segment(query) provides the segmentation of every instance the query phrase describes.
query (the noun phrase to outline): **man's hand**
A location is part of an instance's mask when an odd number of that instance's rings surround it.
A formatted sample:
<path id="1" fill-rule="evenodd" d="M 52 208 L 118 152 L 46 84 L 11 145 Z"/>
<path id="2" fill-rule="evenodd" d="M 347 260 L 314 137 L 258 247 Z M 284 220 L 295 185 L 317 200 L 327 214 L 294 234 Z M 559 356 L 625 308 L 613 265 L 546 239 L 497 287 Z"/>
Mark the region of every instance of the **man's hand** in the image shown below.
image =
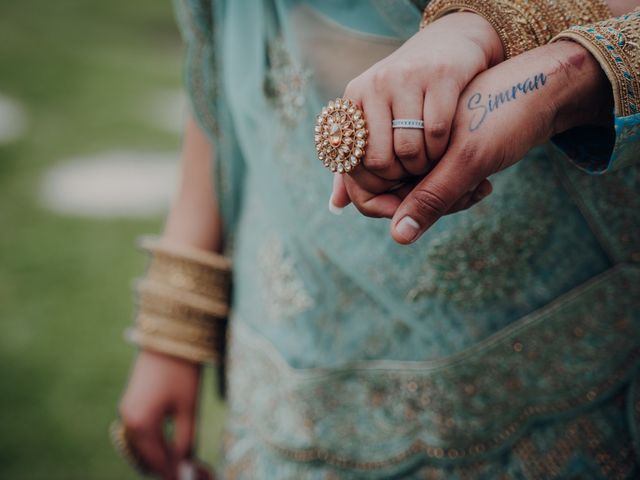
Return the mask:
<path id="1" fill-rule="evenodd" d="M 480 199 L 477 190 L 487 177 L 516 163 L 533 147 L 548 140 L 551 136 L 579 125 L 603 123 L 609 120 L 612 102 L 609 84 L 595 59 L 582 47 L 570 42 L 560 42 L 541 47 L 504 62 L 477 76 L 461 95 L 453 125 L 451 142 L 445 155 L 430 173 L 408 193 L 393 215 L 390 232 L 396 241 L 404 244 L 414 242 L 441 216 L 470 206 Z"/>
<path id="2" fill-rule="evenodd" d="M 424 175 L 443 155 L 449 142 L 450 130 L 460 94 L 466 86 L 477 74 L 503 60 L 503 50 L 499 37 L 490 23 L 480 16 L 467 11 L 448 15 L 434 22 L 415 35 L 396 51 L 350 82 L 343 94 L 363 107 L 366 113 L 370 132 L 366 155 L 361 165 L 350 174 L 337 177 L 333 205 L 343 208 L 351 199 L 362 213 L 369 214 L 380 210 L 389 217 L 397 207 L 400 199 L 390 203 L 376 195 L 392 188 L 401 181 L 417 175 Z M 424 119 L 425 130 L 391 129 L 392 118 L 405 118 Z"/>

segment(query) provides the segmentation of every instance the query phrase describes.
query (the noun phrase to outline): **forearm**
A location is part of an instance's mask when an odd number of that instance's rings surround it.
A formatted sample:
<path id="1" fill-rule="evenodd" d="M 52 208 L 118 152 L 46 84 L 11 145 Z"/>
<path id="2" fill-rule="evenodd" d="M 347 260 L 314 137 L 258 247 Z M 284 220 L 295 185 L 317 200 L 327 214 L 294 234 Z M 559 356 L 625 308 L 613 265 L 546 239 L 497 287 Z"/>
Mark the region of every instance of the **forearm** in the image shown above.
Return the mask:
<path id="1" fill-rule="evenodd" d="M 166 222 L 163 235 L 165 239 L 177 244 L 183 244 L 210 251 L 219 252 L 222 248 L 222 224 L 214 188 L 212 165 L 215 160 L 213 148 L 208 138 L 200 129 L 192 117 L 189 117 L 185 129 L 182 156 L 181 178 L 178 193 L 174 200 Z"/>
<path id="2" fill-rule="evenodd" d="M 230 300 L 231 261 L 218 253 L 222 249 L 221 224 L 211 175 L 212 147 L 207 138 L 190 117 L 185 130 L 180 187 L 168 217 L 162 239 L 144 238 L 140 245 L 151 255 L 145 275 L 136 282 L 137 312 L 134 327 L 127 331 L 128 339 L 141 348 L 196 363 L 219 361 L 223 354 L 223 345 Z"/>

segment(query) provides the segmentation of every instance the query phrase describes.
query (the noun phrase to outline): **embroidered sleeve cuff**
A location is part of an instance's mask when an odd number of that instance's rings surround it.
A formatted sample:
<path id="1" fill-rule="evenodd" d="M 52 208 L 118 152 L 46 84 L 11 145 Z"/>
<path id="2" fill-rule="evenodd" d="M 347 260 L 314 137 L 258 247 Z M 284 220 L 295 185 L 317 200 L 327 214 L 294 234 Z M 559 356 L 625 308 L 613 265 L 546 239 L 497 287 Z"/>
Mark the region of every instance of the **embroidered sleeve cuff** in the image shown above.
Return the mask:
<path id="1" fill-rule="evenodd" d="M 612 129 L 606 131 L 581 128 L 556 137 L 553 142 L 565 152 L 577 166 L 592 173 L 602 173 L 636 163 L 640 154 L 640 114 L 637 103 L 640 99 L 640 48 L 637 44 L 640 40 L 640 8 L 631 13 L 587 26 L 574 26 L 558 34 L 552 41 L 567 40 L 575 41 L 584 47 L 596 58 L 611 83 L 615 106 L 615 122 Z"/>

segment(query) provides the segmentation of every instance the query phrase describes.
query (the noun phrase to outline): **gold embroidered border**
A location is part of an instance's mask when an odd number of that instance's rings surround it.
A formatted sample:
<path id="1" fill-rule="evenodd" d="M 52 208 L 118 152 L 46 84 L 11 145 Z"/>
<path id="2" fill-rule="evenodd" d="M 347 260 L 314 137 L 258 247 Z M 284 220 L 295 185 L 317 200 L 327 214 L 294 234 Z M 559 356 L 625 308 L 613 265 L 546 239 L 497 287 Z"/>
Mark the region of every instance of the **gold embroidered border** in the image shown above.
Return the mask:
<path id="1" fill-rule="evenodd" d="M 292 449 L 277 444 L 268 438 L 261 436 L 263 441 L 280 454 L 293 460 L 302 462 L 321 461 L 343 468 L 362 470 L 377 470 L 390 466 L 399 464 L 411 457 L 420 453 L 431 459 L 457 459 L 467 457 L 474 457 L 490 451 L 500 446 L 511 439 L 522 430 L 529 421 L 541 416 L 560 412 L 593 402 L 601 395 L 626 377 L 629 372 L 621 370 L 604 382 L 573 398 L 554 403 L 527 407 L 514 421 L 503 430 L 487 441 L 478 443 L 462 448 L 444 448 L 430 445 L 421 440 L 415 441 L 409 448 L 398 454 L 381 461 L 369 462 L 364 462 L 345 457 L 324 448 L 308 448 Z M 632 351 L 628 357 L 629 366 L 640 359 L 640 348 Z"/>
<path id="2" fill-rule="evenodd" d="M 428 5 L 423 14 L 421 28 L 448 13 L 459 11 L 470 11 L 482 16 L 493 26 L 500 38 L 504 48 L 504 52 L 507 59 L 547 43 L 555 35 L 574 24 L 584 24 L 608 18 L 611 14 L 607 4 L 601 0 L 580 1 L 576 0 L 567 0 L 560 2 L 544 0 L 436 0 Z"/>

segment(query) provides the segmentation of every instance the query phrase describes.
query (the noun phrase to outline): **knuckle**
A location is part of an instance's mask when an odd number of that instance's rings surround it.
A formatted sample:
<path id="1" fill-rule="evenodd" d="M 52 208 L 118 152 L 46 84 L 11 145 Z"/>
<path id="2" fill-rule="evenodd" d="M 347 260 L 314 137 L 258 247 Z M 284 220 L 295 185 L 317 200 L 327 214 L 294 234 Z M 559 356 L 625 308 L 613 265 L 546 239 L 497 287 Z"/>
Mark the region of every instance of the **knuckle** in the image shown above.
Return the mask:
<path id="1" fill-rule="evenodd" d="M 430 66 L 429 70 L 430 76 L 436 79 L 441 79 L 450 78 L 452 71 L 452 64 L 449 60 L 445 58 L 439 57 Z"/>
<path id="2" fill-rule="evenodd" d="M 355 178 L 348 176 L 345 179 L 345 186 L 350 199 L 353 204 L 357 209 L 359 205 L 364 203 L 370 198 L 370 194 L 361 186 Z"/>
<path id="3" fill-rule="evenodd" d="M 422 151 L 421 147 L 418 142 L 405 138 L 398 138 L 394 144 L 394 149 L 397 156 L 403 159 L 412 159 L 418 157 Z"/>
<path id="4" fill-rule="evenodd" d="M 457 160 L 461 167 L 467 169 L 474 169 L 478 167 L 480 163 L 481 158 L 481 154 L 479 146 L 474 142 L 467 142 L 460 147 L 457 153 Z"/>
<path id="5" fill-rule="evenodd" d="M 363 157 L 362 162 L 367 170 L 376 171 L 380 171 L 388 169 L 393 163 L 393 158 L 389 155 L 385 155 L 370 146 L 365 156 Z"/>
<path id="6" fill-rule="evenodd" d="M 374 218 L 379 218 L 381 215 L 375 209 L 370 206 L 368 202 L 364 201 L 365 202 L 354 202 L 355 207 L 361 214 L 367 217 Z"/>
<path id="7" fill-rule="evenodd" d="M 393 74 L 391 70 L 385 67 L 380 67 L 373 72 L 371 76 L 371 81 L 374 91 L 380 91 L 385 90 L 391 82 Z"/>
<path id="8" fill-rule="evenodd" d="M 373 198 L 373 194 L 363 189 L 353 178 L 349 178 L 345 183 L 349 195 L 354 206 L 362 215 L 369 217 L 379 217 L 380 215 L 371 206 L 369 201 Z"/>
<path id="9" fill-rule="evenodd" d="M 372 171 L 378 172 L 386 170 L 392 165 L 393 160 L 377 154 L 375 153 L 369 153 L 363 157 L 363 163 L 366 169 Z"/>
<path id="10" fill-rule="evenodd" d="M 413 196 L 414 203 L 419 212 L 423 217 L 442 216 L 447 212 L 448 208 L 447 202 L 445 201 L 443 196 L 435 190 L 418 189 L 414 193 L 414 198 Z"/>
<path id="11" fill-rule="evenodd" d="M 438 121 L 434 122 L 431 122 L 425 125 L 425 132 L 426 136 L 432 139 L 440 140 L 444 140 L 448 136 L 449 130 L 447 122 L 443 121 Z"/>
<path id="12" fill-rule="evenodd" d="M 357 77 L 348 82 L 348 83 L 345 89 L 344 94 L 345 97 L 351 98 L 357 95 L 362 90 L 360 77 Z"/>
<path id="13" fill-rule="evenodd" d="M 405 84 L 411 81 L 415 77 L 416 68 L 413 63 L 406 62 L 397 64 L 394 68 L 394 70 L 397 80 L 398 80 Z"/>
<path id="14" fill-rule="evenodd" d="M 127 409 L 121 409 L 120 412 L 121 419 L 123 424 L 127 430 L 134 434 L 141 434 L 150 431 L 152 428 L 152 418 L 143 412 Z"/>
<path id="15" fill-rule="evenodd" d="M 486 149 L 477 141 L 467 141 L 459 145 L 455 150 L 455 156 L 457 165 L 460 169 L 473 175 L 479 178 L 485 178 L 494 173 L 492 165 L 496 159 L 503 155 L 498 152 L 488 153 Z"/>

